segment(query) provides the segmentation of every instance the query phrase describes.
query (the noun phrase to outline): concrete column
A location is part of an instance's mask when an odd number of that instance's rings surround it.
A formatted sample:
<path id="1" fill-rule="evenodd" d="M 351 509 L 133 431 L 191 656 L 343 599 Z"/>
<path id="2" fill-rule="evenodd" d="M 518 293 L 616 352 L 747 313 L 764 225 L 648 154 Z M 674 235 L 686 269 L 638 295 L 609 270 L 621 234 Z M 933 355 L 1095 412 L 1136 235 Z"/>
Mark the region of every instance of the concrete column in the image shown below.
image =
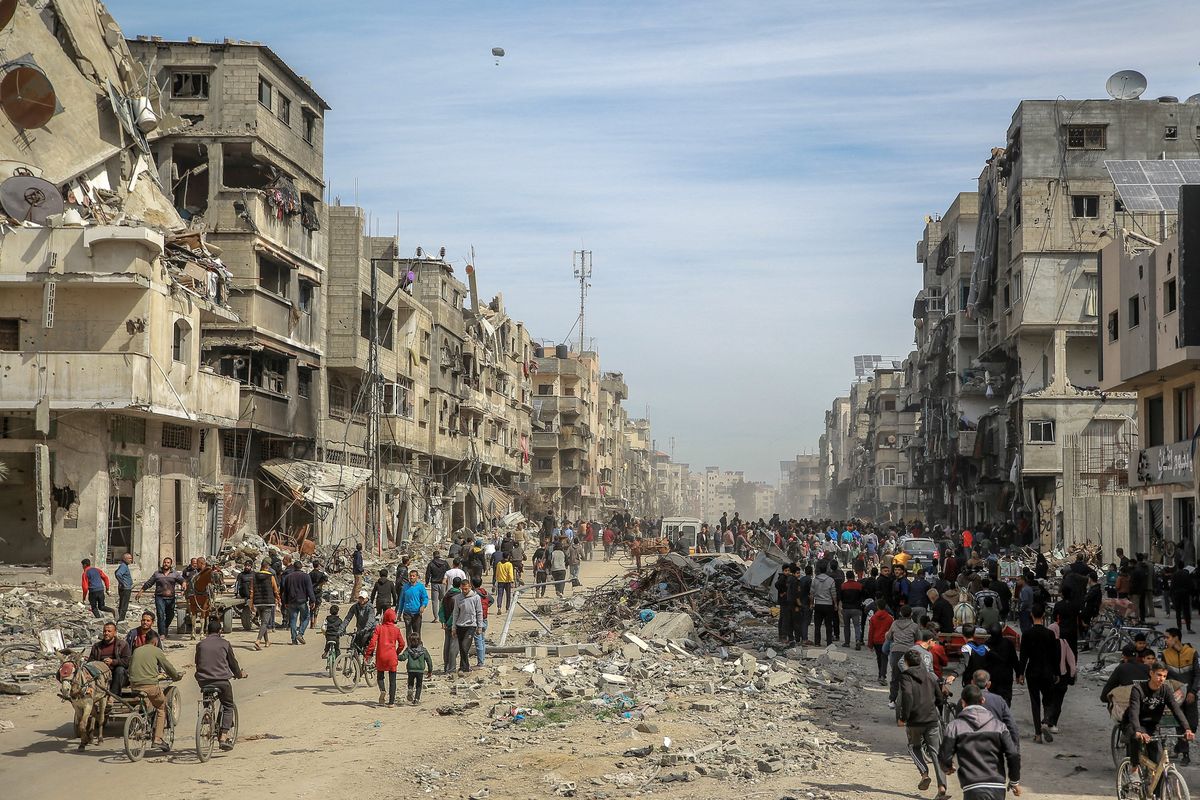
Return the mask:
<path id="1" fill-rule="evenodd" d="M 1054 394 L 1063 394 L 1068 390 L 1067 369 L 1067 334 L 1065 329 L 1060 328 L 1053 331 L 1053 354 L 1051 384 L 1051 388 Z"/>

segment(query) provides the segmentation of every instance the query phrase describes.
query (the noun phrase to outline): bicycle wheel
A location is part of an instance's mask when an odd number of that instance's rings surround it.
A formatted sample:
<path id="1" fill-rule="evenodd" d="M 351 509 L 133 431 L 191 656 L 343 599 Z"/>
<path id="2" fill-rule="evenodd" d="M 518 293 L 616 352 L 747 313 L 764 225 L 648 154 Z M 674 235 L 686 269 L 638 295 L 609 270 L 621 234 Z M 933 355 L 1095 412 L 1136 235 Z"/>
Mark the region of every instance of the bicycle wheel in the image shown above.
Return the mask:
<path id="1" fill-rule="evenodd" d="M 1162 778 L 1162 796 L 1163 800 L 1190 800 L 1190 792 L 1184 779 L 1177 769 L 1172 765 L 1167 769 Z"/>
<path id="2" fill-rule="evenodd" d="M 1117 767 L 1116 780 L 1116 787 L 1118 800 L 1136 800 L 1138 793 L 1130 787 L 1133 782 L 1134 774 L 1133 768 L 1129 759 L 1123 759 Z"/>
<path id="3" fill-rule="evenodd" d="M 153 734 L 147 719 L 141 712 L 134 712 L 127 718 L 124 726 L 123 739 L 124 750 L 131 762 L 139 761 L 143 756 Z"/>
<path id="4" fill-rule="evenodd" d="M 232 713 L 232 724 L 228 734 L 228 740 L 231 750 L 236 744 L 238 734 L 239 716 L 237 707 L 234 705 Z"/>
<path id="5" fill-rule="evenodd" d="M 1148 648 L 1157 652 L 1161 652 L 1165 648 L 1166 640 L 1164 634 L 1156 631 L 1147 632 L 1147 644 Z"/>
<path id="6" fill-rule="evenodd" d="M 361 673 L 359 657 L 352 653 L 345 653 L 338 656 L 334 664 L 332 677 L 335 686 L 341 693 L 348 693 L 354 690 L 357 686 Z"/>
<path id="7" fill-rule="evenodd" d="M 215 716 L 210 706 L 206 703 L 202 703 L 200 712 L 197 719 L 196 728 L 196 751 L 200 762 L 207 762 L 211 756 L 218 736 Z"/>
<path id="8" fill-rule="evenodd" d="M 1097 661 L 1098 665 L 1103 665 L 1107 657 L 1120 649 L 1122 645 L 1121 636 L 1114 631 L 1112 631 L 1101 641 L 1097 649 Z"/>
<path id="9" fill-rule="evenodd" d="M 1122 760 L 1125 756 L 1126 745 L 1123 725 L 1117 724 L 1113 726 L 1110 736 L 1110 749 L 1113 762 L 1115 768 L 1119 768 Z"/>

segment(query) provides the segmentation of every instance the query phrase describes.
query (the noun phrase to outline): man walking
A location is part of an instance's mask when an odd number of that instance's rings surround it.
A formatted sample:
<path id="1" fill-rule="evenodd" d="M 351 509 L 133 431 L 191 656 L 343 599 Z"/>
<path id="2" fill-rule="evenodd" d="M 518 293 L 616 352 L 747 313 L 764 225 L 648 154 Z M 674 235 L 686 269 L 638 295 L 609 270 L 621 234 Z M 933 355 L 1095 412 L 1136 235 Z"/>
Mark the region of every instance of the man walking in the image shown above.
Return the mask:
<path id="1" fill-rule="evenodd" d="M 434 616 L 433 621 L 437 622 L 437 611 L 445 594 L 446 590 L 443 580 L 451 565 L 445 559 L 441 557 L 440 552 L 435 550 L 426 567 L 425 580 L 430 597 L 430 606 Z"/>
<path id="2" fill-rule="evenodd" d="M 421 629 L 422 615 L 425 609 L 431 603 L 426 587 L 419 579 L 419 572 L 415 569 L 410 569 L 408 575 L 408 581 L 403 590 L 399 601 L 405 630 L 405 640 L 410 640 L 415 636 L 419 638 Z"/>
<path id="3" fill-rule="evenodd" d="M 1010 732 L 984 704 L 985 692 L 975 684 L 968 684 L 962 691 L 963 710 L 947 727 L 939 752 L 938 759 L 942 771 L 952 770 L 956 760 L 960 784 L 966 800 L 1004 800 L 1006 791 L 1010 789 L 1015 796 L 1020 796 L 1020 753 Z"/>
<path id="4" fill-rule="evenodd" d="M 269 646 L 268 634 L 274 625 L 275 609 L 280 606 L 280 594 L 278 584 L 269 558 L 264 558 L 261 563 L 260 570 L 254 574 L 249 602 L 259 617 L 259 631 L 253 646 L 257 651 Z"/>
<path id="5" fill-rule="evenodd" d="M 909 753 L 921 776 L 918 788 L 923 791 L 929 788 L 931 782 L 929 764 L 932 760 L 939 800 L 945 798 L 947 781 L 938 756 L 941 744 L 940 723 L 940 710 L 944 700 L 938 681 L 923 663 L 923 659 L 917 649 L 911 649 L 904 654 L 905 669 L 900 677 L 896 708 L 897 725 L 906 728 Z"/>
<path id="6" fill-rule="evenodd" d="M 863 585 L 857 580 L 854 572 L 847 570 L 845 574 L 845 580 L 837 591 L 842 611 L 843 633 L 843 647 L 850 647 L 851 627 L 854 626 L 855 650 L 861 650 L 863 643 Z"/>
<path id="7" fill-rule="evenodd" d="M 1055 686 L 1060 679 L 1059 671 L 1061 656 L 1061 647 L 1057 636 L 1044 625 L 1045 606 L 1037 602 L 1031 609 L 1032 625 L 1021 641 L 1017 681 L 1026 685 L 1028 689 L 1034 726 L 1034 743 L 1053 742 L 1053 733 L 1043 729 L 1043 714 L 1053 707 Z"/>
<path id="8" fill-rule="evenodd" d="M 885 643 L 890 641 L 890 648 L 888 654 L 888 663 L 890 675 L 889 682 L 889 708 L 895 708 L 899 684 L 900 673 L 903 669 L 901 661 L 907 651 L 915 647 L 920 627 L 912 618 L 912 607 L 905 605 L 900 608 L 899 616 L 890 627 L 885 636 Z"/>
<path id="9" fill-rule="evenodd" d="M 183 576 L 173 570 L 174 561 L 169 556 L 162 560 L 160 568 L 145 582 L 136 594 L 137 599 L 146 590 L 153 586 L 157 621 L 157 631 L 159 636 L 166 637 L 169 629 L 170 621 L 175 618 L 176 595 L 178 587 L 184 584 Z"/>
<path id="10" fill-rule="evenodd" d="M 453 614 L 454 634 L 459 656 L 459 673 L 466 673 L 470 672 L 470 653 L 473 648 L 475 637 L 482 632 L 484 620 L 481 599 L 473 588 L 476 579 L 461 583 L 461 595 L 454 607 Z"/>
<path id="11" fill-rule="evenodd" d="M 309 613 L 316 600 L 310 577 L 296 561 L 284 575 L 282 588 L 283 600 L 287 607 L 288 622 L 292 645 L 305 643 L 304 635 L 309 619 Z"/>
<path id="12" fill-rule="evenodd" d="M 83 602 L 88 603 L 94 617 L 99 618 L 102 610 L 115 616 L 114 610 L 106 606 L 105 593 L 109 588 L 110 583 L 106 574 L 97 567 L 92 566 L 91 560 L 86 558 L 81 561 L 82 567 L 82 580 Z"/>
<path id="13" fill-rule="evenodd" d="M 821 638 L 822 628 L 826 630 L 826 642 L 831 645 L 836 643 L 837 611 L 837 589 L 835 579 L 826 572 L 826 566 L 818 564 L 817 573 L 812 582 L 813 622 L 814 632 L 813 641 L 816 646 L 821 646 Z"/>
<path id="14" fill-rule="evenodd" d="M 357 543 L 352 558 L 352 572 L 354 580 L 351 596 L 357 597 L 362 588 L 364 570 L 364 564 L 363 547 L 361 543 Z"/>
<path id="15" fill-rule="evenodd" d="M 118 586 L 118 601 L 117 620 L 123 620 L 127 613 L 133 589 L 133 578 L 130 567 L 133 561 L 132 554 L 127 552 L 123 554 L 121 562 L 114 571 Z"/>

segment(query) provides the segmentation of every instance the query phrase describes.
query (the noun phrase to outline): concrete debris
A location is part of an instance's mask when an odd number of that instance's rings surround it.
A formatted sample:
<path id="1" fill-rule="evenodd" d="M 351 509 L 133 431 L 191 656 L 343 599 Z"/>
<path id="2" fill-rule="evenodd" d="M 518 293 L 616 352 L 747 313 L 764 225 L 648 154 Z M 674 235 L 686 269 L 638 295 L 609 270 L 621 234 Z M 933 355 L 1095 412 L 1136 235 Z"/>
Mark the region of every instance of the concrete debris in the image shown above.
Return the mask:
<path id="1" fill-rule="evenodd" d="M 8 731 L 16 728 L 13 722 L 8 720 L 0 720 L 0 732 Z"/>

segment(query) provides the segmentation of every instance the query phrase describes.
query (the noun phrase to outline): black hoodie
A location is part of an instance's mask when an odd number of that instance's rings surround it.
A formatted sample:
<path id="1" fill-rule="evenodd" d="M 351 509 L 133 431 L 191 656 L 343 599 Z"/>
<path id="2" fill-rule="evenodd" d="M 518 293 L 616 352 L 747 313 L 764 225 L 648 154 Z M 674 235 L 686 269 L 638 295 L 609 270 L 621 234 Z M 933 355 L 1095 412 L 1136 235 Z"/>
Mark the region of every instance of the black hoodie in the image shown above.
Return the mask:
<path id="1" fill-rule="evenodd" d="M 940 716 L 939 711 L 944 701 L 942 693 L 936 677 L 922 664 L 906 667 L 900 676 L 896 707 L 897 720 L 905 722 L 908 727 L 918 727 L 937 724 Z"/>
<path id="2" fill-rule="evenodd" d="M 442 583 L 444 577 L 450 566 L 448 562 L 440 556 L 431 560 L 427 565 L 425 576 L 426 584 L 431 586 Z"/>
<path id="3" fill-rule="evenodd" d="M 962 790 L 966 793 L 974 790 L 989 789 L 1005 791 L 1008 781 L 1015 783 L 1020 780 L 1020 754 L 1007 728 L 984 705 L 968 705 L 946 727 L 939 753 L 939 760 L 944 770 L 948 771 L 957 757 L 958 773 Z"/>

